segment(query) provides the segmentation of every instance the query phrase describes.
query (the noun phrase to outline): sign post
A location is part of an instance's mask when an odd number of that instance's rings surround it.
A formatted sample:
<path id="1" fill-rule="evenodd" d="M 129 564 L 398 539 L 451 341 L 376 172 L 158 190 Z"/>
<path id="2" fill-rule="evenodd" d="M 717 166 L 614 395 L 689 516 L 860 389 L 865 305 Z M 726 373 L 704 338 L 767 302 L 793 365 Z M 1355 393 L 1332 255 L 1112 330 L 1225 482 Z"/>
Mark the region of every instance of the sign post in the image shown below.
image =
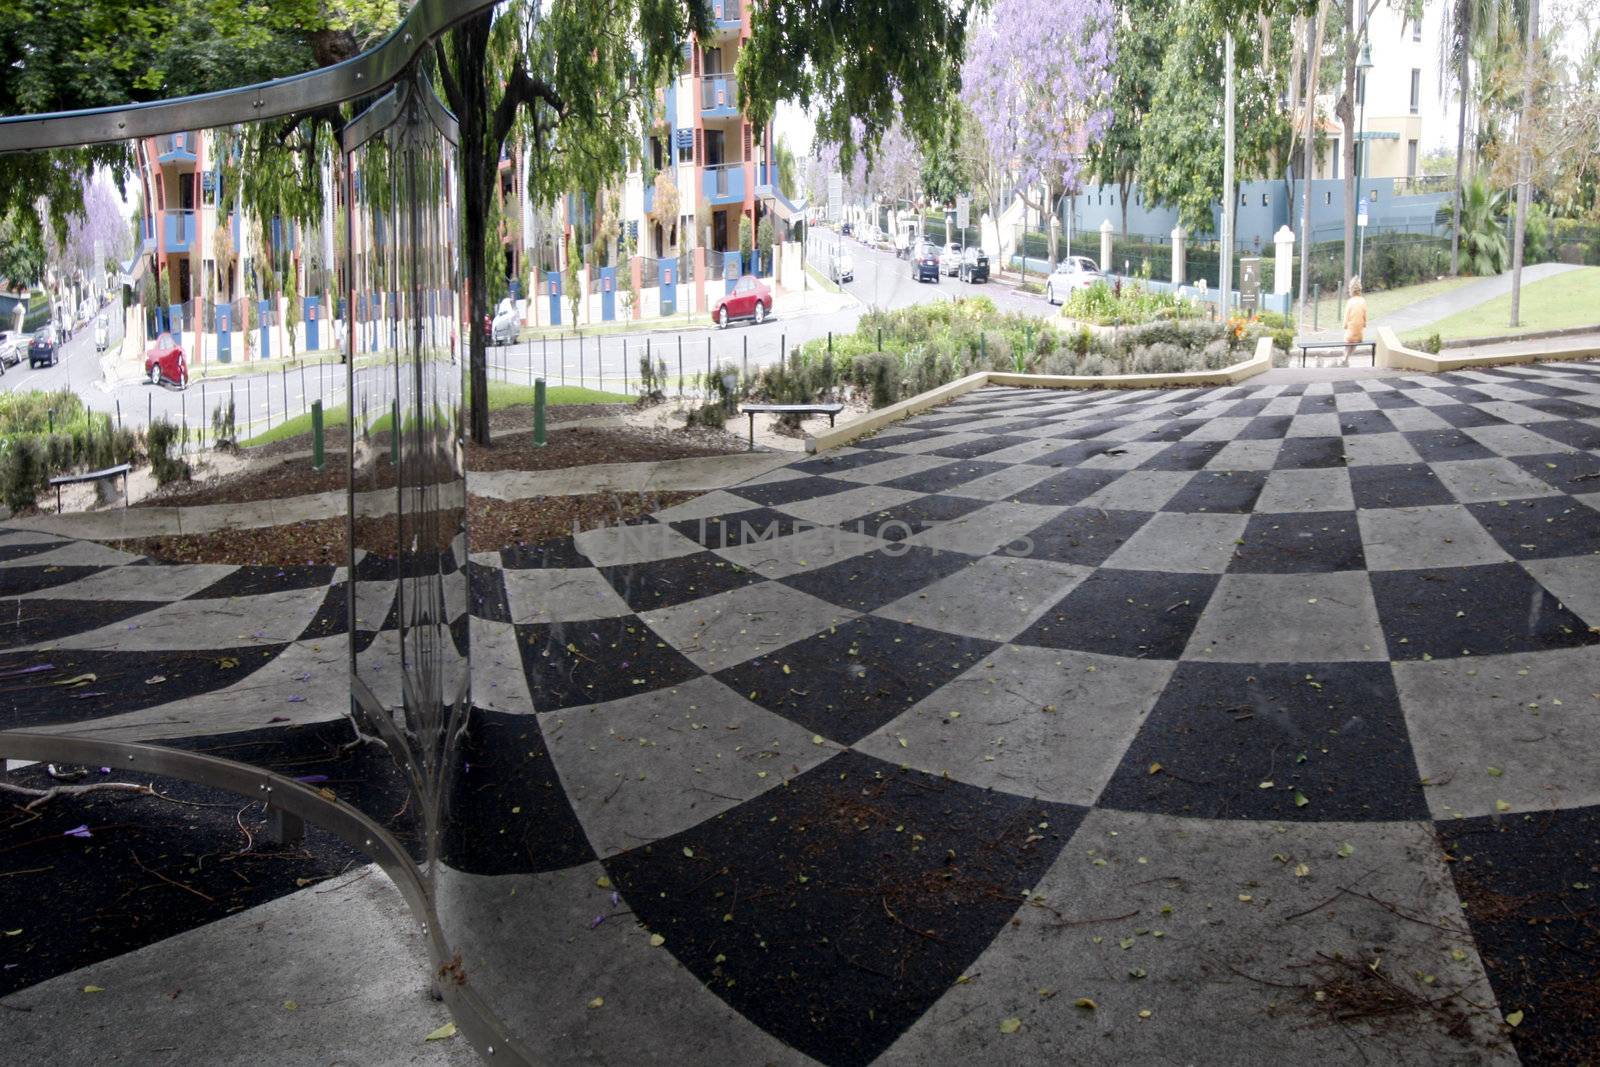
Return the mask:
<path id="1" fill-rule="evenodd" d="M 1240 276 L 1240 310 L 1248 316 L 1252 316 L 1258 313 L 1260 306 L 1261 280 L 1260 273 L 1260 257 L 1243 257 L 1239 260 Z"/>
<path id="2" fill-rule="evenodd" d="M 1364 195 L 1358 202 L 1357 224 L 1358 228 L 1358 250 L 1356 272 L 1358 278 L 1364 271 L 1364 236 L 1369 220 L 1369 200 Z"/>
<path id="3" fill-rule="evenodd" d="M 962 239 L 960 243 L 965 247 L 965 233 L 970 223 L 970 206 L 971 200 L 970 196 L 962 195 L 956 198 L 956 225 L 962 232 Z"/>

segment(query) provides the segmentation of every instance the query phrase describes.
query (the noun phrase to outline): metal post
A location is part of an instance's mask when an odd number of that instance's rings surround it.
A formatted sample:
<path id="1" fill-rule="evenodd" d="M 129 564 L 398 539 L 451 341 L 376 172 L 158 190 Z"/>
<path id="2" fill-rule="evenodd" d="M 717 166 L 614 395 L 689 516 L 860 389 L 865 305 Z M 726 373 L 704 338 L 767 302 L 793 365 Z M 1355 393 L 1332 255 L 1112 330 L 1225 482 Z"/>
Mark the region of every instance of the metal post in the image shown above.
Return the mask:
<path id="1" fill-rule="evenodd" d="M 120 398 L 115 400 L 116 408 L 116 419 L 117 429 L 120 431 L 122 427 L 122 419 L 120 407 Z"/>
<path id="2" fill-rule="evenodd" d="M 247 375 L 246 377 L 247 395 L 246 427 L 253 425 L 253 409 L 251 401 L 251 377 Z"/>
<path id="3" fill-rule="evenodd" d="M 310 411 L 313 441 L 313 447 L 312 466 L 314 471 L 321 472 L 325 466 L 323 409 L 322 401 L 318 400 L 312 403 Z"/>
<path id="4" fill-rule="evenodd" d="M 779 364 L 781 370 L 788 362 L 788 351 L 786 343 L 786 331 L 780 335 L 780 357 Z"/>
<path id="5" fill-rule="evenodd" d="M 308 395 L 305 382 L 304 365 L 303 360 L 300 366 L 300 373 L 302 389 L 302 403 L 303 413 L 307 411 Z"/>
<path id="6" fill-rule="evenodd" d="M 1235 239 L 1236 200 L 1237 194 L 1234 186 L 1235 126 L 1234 118 L 1235 106 L 1235 48 L 1233 35 L 1230 30 L 1225 36 L 1224 166 L 1223 185 L 1223 228 L 1219 266 L 1219 298 L 1221 302 L 1221 321 L 1226 322 L 1231 305 L 1233 243 Z"/>
<path id="7" fill-rule="evenodd" d="M 1315 332 L 1318 328 L 1318 324 L 1320 299 L 1320 283 L 1315 283 L 1313 287 L 1312 308 L 1313 306 L 1313 329 Z"/>
<path id="8" fill-rule="evenodd" d="M 712 341 L 709 335 L 706 340 L 706 356 L 707 360 L 706 379 L 705 386 L 708 397 L 711 389 L 711 380 L 713 372 L 712 349 Z"/>
<path id="9" fill-rule="evenodd" d="M 202 418 L 199 430 L 199 436 L 202 447 L 203 446 L 208 409 L 206 404 L 205 387 L 205 382 L 202 378 L 201 387 L 202 413 Z"/>
<path id="10" fill-rule="evenodd" d="M 535 381 L 534 412 L 534 435 L 533 442 L 535 447 L 544 447 L 547 441 L 546 436 L 546 382 L 541 378 Z"/>
<path id="11" fill-rule="evenodd" d="M 565 386 L 565 369 L 564 346 L 564 335 L 558 338 L 558 357 L 560 365 L 560 380 L 562 385 Z"/>
<path id="12" fill-rule="evenodd" d="M 153 394 L 147 394 L 147 432 L 153 424 Z"/>
<path id="13" fill-rule="evenodd" d="M 678 354 L 678 369 L 677 392 L 680 399 L 683 394 L 683 368 L 682 345 L 682 337 L 680 333 L 677 340 Z"/>
<path id="14" fill-rule="evenodd" d="M 584 387 L 584 374 L 583 347 L 581 334 L 578 339 L 578 349 L 580 388 Z"/>
<path id="15" fill-rule="evenodd" d="M 282 375 L 283 416 L 285 423 L 288 418 L 287 379 L 287 364 L 283 364 Z"/>

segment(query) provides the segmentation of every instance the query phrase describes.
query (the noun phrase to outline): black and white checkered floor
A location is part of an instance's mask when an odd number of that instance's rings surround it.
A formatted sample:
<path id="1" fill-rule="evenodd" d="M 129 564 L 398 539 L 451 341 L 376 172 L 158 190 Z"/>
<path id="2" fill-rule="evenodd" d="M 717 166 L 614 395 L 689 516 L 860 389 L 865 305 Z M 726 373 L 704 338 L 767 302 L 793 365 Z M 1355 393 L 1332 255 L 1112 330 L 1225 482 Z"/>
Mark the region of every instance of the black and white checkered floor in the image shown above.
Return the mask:
<path id="1" fill-rule="evenodd" d="M 1600 1044 L 1600 592 L 1600 367 L 1550 364 L 1456 374 L 1165 392 L 1056 393 L 987 388 L 844 448 L 620 526 L 522 551 L 473 556 L 474 774 L 481 774 L 440 907 L 492 1000 L 552 1060 L 615 1055 L 722 1062 L 1276 1061 L 1296 1054 L 1334 1062 L 1585 1062 Z M 50 647 L 61 670 L 195 679 L 182 693 L 123 692 L 103 706 L 66 692 L 2 709 L 6 726 L 111 726 L 155 739 L 326 721 L 344 713 L 342 692 L 284 704 L 295 678 L 340 670 L 343 590 L 336 572 L 144 566 L 94 546 L 17 533 L 0 538 L 8 669 L 24 648 Z M 254 669 L 250 680 L 193 668 L 228 649 Z"/>

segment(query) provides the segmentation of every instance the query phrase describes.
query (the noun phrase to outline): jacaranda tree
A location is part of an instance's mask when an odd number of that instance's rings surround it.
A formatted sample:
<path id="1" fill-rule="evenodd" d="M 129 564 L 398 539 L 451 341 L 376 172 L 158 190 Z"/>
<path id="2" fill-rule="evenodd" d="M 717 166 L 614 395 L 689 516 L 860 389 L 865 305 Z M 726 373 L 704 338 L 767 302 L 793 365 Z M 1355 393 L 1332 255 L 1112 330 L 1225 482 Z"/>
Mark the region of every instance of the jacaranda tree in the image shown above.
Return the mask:
<path id="1" fill-rule="evenodd" d="M 1077 188 L 1090 146 L 1100 141 L 1112 118 L 1107 102 L 1111 91 L 1115 11 L 1111 0 L 996 0 L 989 21 L 973 32 L 963 73 L 963 94 L 997 158 L 1004 159 L 1027 205 L 1052 216 L 1061 196 Z M 1057 226 L 1049 226 L 1050 261 L 1057 260 Z"/>

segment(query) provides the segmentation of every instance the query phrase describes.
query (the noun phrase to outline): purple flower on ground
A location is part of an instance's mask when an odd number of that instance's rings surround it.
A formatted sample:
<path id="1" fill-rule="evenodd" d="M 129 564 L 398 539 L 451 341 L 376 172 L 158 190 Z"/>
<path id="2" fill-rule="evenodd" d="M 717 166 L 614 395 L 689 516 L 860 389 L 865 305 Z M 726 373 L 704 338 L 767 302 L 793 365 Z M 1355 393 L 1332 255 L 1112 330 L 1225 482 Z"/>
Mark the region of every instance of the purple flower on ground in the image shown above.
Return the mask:
<path id="1" fill-rule="evenodd" d="M 72 836 L 85 839 L 93 837 L 86 823 L 64 832 L 64 836 Z"/>

